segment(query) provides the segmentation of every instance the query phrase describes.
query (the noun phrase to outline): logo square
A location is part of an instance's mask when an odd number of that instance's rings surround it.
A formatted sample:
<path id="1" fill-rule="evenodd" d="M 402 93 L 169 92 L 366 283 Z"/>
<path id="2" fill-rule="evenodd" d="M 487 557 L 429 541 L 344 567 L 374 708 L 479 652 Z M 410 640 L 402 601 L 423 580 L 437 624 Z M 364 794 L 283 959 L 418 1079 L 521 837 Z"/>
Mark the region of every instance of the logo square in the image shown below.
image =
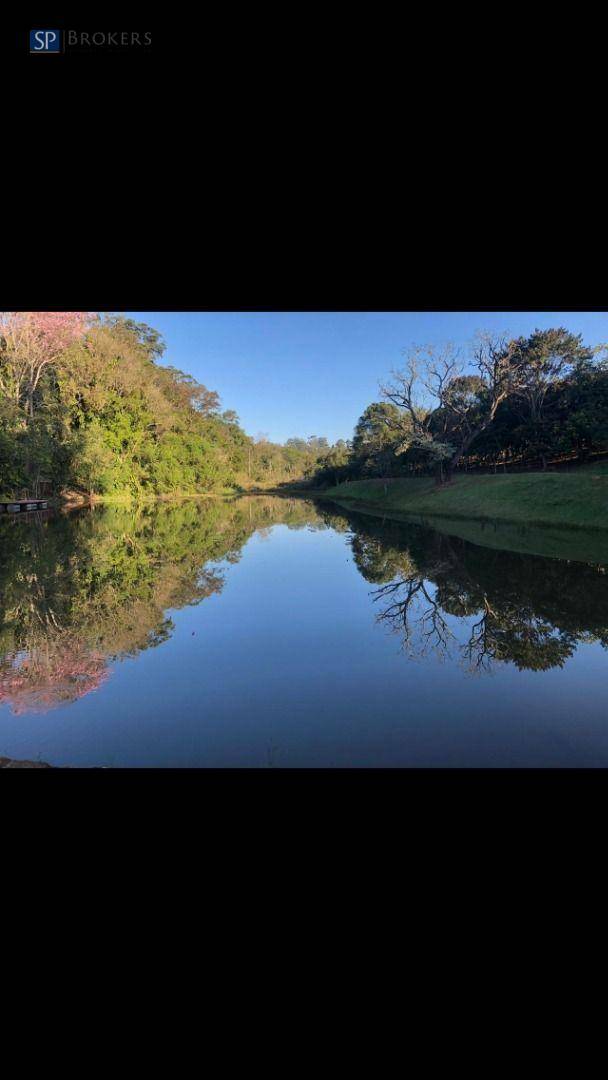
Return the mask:
<path id="1" fill-rule="evenodd" d="M 31 30 L 29 34 L 29 49 L 30 53 L 57 53 L 61 52 L 62 41 L 61 36 L 63 31 L 58 30 Z"/>

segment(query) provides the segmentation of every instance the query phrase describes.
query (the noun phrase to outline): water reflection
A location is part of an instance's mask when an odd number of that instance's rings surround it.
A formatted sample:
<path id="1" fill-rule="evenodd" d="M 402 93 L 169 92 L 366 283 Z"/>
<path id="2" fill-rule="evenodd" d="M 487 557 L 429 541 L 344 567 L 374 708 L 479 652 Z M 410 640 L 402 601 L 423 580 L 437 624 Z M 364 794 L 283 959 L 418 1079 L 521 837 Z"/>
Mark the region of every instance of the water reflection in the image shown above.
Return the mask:
<path id="1" fill-rule="evenodd" d="M 472 672 L 490 671 L 498 664 L 510 663 L 520 670 L 542 671 L 563 666 L 582 642 L 597 642 L 608 648 L 608 577 L 606 565 L 519 554 L 485 547 L 428 528 L 381 520 L 298 499 L 255 497 L 230 500 L 194 501 L 129 508 L 108 508 L 24 521 L 0 519 L 0 705 L 8 704 L 14 713 L 39 712 L 72 702 L 99 689 L 108 680 L 112 662 L 156 647 L 169 638 L 174 628 L 171 612 L 221 593 L 231 565 L 239 561 L 244 544 L 255 533 L 266 535 L 276 523 L 293 529 L 332 530 L 346 535 L 358 571 L 372 586 L 369 615 L 398 635 L 407 657 L 439 656 L 455 660 Z"/>
<path id="2" fill-rule="evenodd" d="M 108 677 L 111 662 L 157 646 L 168 639 L 174 627 L 168 611 L 197 603 L 222 590 L 227 567 L 238 560 L 245 541 L 256 529 L 266 529 L 279 520 L 291 527 L 324 527 L 313 507 L 300 501 L 271 498 L 247 498 L 238 500 L 145 505 L 134 510 L 114 507 L 61 515 L 52 518 L 0 519 L 0 705 L 9 703 L 14 713 L 39 712 L 73 701 L 99 688 Z"/>
<path id="3" fill-rule="evenodd" d="M 540 671 L 563 666 L 581 643 L 597 642 L 608 648 L 608 566 L 515 553 L 486 548 L 431 529 L 358 516 L 351 518 L 352 548 L 356 564 L 365 579 L 379 586 L 371 594 L 379 609 L 377 618 L 401 638 L 404 650 L 411 656 L 423 656 L 431 652 L 460 659 L 471 671 L 490 671 L 495 663 L 511 662 L 517 669 Z"/>

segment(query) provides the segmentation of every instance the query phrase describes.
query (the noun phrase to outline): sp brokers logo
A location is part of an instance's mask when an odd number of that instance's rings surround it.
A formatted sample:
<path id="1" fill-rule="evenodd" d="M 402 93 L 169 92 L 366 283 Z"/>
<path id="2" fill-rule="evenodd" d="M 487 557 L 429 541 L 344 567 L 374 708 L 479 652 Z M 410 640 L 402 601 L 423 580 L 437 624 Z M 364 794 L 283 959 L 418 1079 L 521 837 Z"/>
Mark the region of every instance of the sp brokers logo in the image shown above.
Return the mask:
<path id="1" fill-rule="evenodd" d="M 50 54 L 55 53 L 60 53 L 62 50 L 62 30 L 31 30 L 29 36 L 29 49 L 30 53 Z"/>

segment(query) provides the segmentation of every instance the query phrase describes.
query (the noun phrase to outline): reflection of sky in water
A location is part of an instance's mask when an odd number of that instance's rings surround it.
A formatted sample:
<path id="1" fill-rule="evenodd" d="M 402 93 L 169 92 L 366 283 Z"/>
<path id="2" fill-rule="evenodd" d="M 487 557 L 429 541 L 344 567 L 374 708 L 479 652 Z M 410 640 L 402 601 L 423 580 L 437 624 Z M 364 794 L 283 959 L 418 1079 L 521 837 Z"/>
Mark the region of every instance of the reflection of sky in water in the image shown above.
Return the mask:
<path id="1" fill-rule="evenodd" d="M 344 515 L 335 508 L 267 497 L 139 511 L 106 511 L 53 520 L 35 534 L 0 544 L 0 755 L 69 764 L 209 766 L 488 765 L 608 765 L 607 662 L 608 578 L 594 566 L 486 549 L 430 530 Z"/>

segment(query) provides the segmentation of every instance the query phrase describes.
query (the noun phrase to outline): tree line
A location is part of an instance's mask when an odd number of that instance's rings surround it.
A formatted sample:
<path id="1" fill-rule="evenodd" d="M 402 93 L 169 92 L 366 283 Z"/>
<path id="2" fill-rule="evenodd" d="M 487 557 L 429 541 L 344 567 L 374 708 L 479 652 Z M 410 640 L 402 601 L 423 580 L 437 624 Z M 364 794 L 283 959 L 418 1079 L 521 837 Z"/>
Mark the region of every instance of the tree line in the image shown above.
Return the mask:
<path id="1" fill-rule="evenodd" d="M 404 363 L 381 388 L 380 400 L 369 404 L 356 424 L 353 440 L 339 453 L 329 454 L 314 476 L 321 485 L 368 477 L 394 477 L 433 472 L 439 483 L 449 480 L 457 470 L 531 467 L 545 470 L 552 462 L 571 458 L 583 464 L 593 453 L 608 452 L 608 361 L 605 345 L 587 347 L 581 337 L 561 327 L 514 338 L 480 333 L 466 353 L 451 344 L 440 347 L 412 347 L 405 355 Z"/>
<path id="2" fill-rule="evenodd" d="M 271 442 L 265 434 L 259 433 L 253 440 L 248 452 L 248 465 L 247 478 L 251 483 L 271 485 L 301 483 L 308 484 L 327 463 L 332 461 L 334 456 L 342 447 L 346 450 L 346 441 L 340 440 L 333 446 L 329 444 L 326 437 L 313 435 L 306 438 L 298 437 L 288 438 L 284 444 Z"/>
<path id="3" fill-rule="evenodd" d="M 234 490 L 258 484 L 269 486 L 299 480 L 314 472 L 331 449 L 324 438 L 291 439 L 284 445 L 270 442 L 264 435 L 253 439 L 244 432 L 234 410 L 221 410 L 219 395 L 164 360 L 165 344 L 157 330 L 121 315 L 74 312 L 5 312 L 0 314 L 0 496 L 52 494 L 70 489 L 92 495 L 129 494 L 135 496 Z"/>

